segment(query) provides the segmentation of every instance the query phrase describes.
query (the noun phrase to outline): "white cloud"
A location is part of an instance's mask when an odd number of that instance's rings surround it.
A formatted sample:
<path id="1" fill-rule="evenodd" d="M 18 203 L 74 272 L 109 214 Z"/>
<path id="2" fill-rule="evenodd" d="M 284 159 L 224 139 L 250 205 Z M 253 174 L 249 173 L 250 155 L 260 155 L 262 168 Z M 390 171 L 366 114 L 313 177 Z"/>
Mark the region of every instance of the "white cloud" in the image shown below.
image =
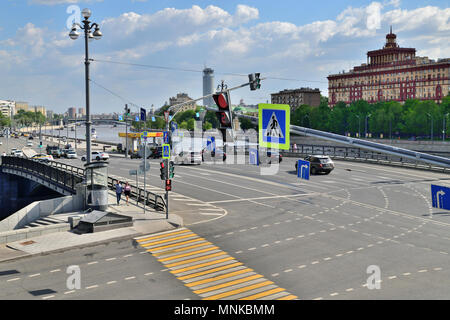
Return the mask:
<path id="1" fill-rule="evenodd" d="M 367 51 L 381 48 L 391 24 L 401 46 L 417 48 L 417 53 L 434 59 L 448 57 L 449 47 L 450 9 L 428 6 L 412 10 L 400 9 L 400 1 L 373 2 L 366 6 L 345 8 L 336 18 L 303 24 L 284 21 L 259 21 L 259 9 L 244 5 L 237 5 L 233 13 L 212 5 L 203 8 L 195 5 L 186 9 L 167 8 L 153 13 L 139 12 L 126 12 L 118 16 L 106 18 L 101 24 L 103 39 L 91 45 L 90 53 L 93 58 L 201 70 L 205 64 L 220 72 L 246 73 L 259 72 L 266 76 L 324 81 L 320 86 L 323 94 L 327 94 L 326 76 L 365 62 Z M 75 78 L 82 84 L 84 44 L 82 40 L 72 41 L 67 36 L 67 30 L 55 32 L 29 23 L 18 29 L 14 37 L 1 41 L 0 62 L 14 57 L 15 68 L 23 73 L 52 73 L 59 91 L 67 93 L 59 98 L 58 103 L 76 105 L 75 100 L 83 102 L 83 88 L 81 84 L 77 93 L 71 85 Z M 181 73 L 119 65 L 104 64 L 93 62 L 91 76 L 101 84 L 135 101 L 145 101 L 159 106 L 178 92 L 187 92 L 192 98 L 202 95 L 201 74 Z M 287 88 L 303 86 L 319 86 L 313 82 L 286 82 L 266 80 L 258 96 Z M 108 93 L 97 90 L 95 95 L 100 102 L 115 103 Z M 223 78 L 233 84 L 242 80 L 216 74 L 216 82 Z M 45 96 L 52 97 L 51 90 L 35 82 Z M 251 94 L 240 90 L 244 98 Z M 66 81 L 57 80 L 62 76 L 66 77 Z M 9 84 L 8 89 L 14 90 Z"/>

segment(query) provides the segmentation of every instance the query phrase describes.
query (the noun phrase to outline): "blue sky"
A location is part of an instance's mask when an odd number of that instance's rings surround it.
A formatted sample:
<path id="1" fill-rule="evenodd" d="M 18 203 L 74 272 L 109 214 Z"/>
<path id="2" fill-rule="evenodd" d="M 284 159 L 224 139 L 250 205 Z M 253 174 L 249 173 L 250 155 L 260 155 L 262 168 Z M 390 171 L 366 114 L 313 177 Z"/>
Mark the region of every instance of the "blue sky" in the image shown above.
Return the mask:
<path id="1" fill-rule="evenodd" d="M 261 91 L 250 91 L 247 87 L 233 92 L 232 101 L 237 104 L 241 98 L 250 105 L 270 100 L 270 93 L 301 87 L 320 88 L 323 95 L 327 95 L 327 76 L 365 62 L 367 51 L 381 48 L 385 41 L 385 36 L 392 24 L 400 46 L 417 48 L 417 55 L 433 58 L 450 58 L 450 16 L 449 1 L 388 0 L 372 1 L 272 1 L 230 1 L 106 0 L 3 0 L 0 5 L 0 66 L 3 75 L 0 79 L 0 98 L 27 101 L 33 105 L 44 105 L 57 112 L 65 112 L 68 107 L 84 107 L 84 95 L 83 40 L 72 41 L 67 36 L 66 22 L 69 16 L 66 10 L 71 4 L 82 8 L 89 7 L 93 12 L 93 21 L 100 23 L 104 38 L 89 45 L 91 56 L 98 59 L 199 70 L 206 64 L 216 70 L 215 81 L 217 85 L 223 78 L 231 87 L 247 81 L 246 77 L 230 76 L 223 73 L 247 74 L 251 72 L 261 72 L 262 76 L 295 79 L 290 81 L 270 79 L 263 81 Z M 152 105 L 158 107 L 181 91 L 196 99 L 202 95 L 201 73 L 163 70 L 93 62 L 90 77 L 97 83 L 121 96 L 126 100 L 148 108 Z M 120 112 L 125 102 L 95 84 L 91 84 L 93 112 Z"/>

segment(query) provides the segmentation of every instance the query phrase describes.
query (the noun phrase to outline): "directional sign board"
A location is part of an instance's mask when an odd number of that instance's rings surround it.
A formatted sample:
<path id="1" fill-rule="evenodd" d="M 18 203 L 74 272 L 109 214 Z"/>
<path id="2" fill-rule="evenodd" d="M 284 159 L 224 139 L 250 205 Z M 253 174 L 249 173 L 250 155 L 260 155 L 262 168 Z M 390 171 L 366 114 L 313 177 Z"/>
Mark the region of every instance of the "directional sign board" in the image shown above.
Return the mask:
<path id="1" fill-rule="evenodd" d="M 256 165 L 258 166 L 259 164 L 258 149 L 254 148 L 249 148 L 249 164 Z"/>
<path id="2" fill-rule="evenodd" d="M 450 188 L 448 187 L 433 185 L 431 185 L 432 207 L 440 209 L 450 210 Z"/>
<path id="3" fill-rule="evenodd" d="M 141 172 L 145 172 L 150 170 L 150 164 L 148 160 L 142 160 L 142 161 L 139 166 L 139 169 Z"/>
<path id="4" fill-rule="evenodd" d="M 123 121 L 123 116 L 119 115 L 118 118 L 119 121 Z"/>
<path id="5" fill-rule="evenodd" d="M 309 180 L 310 166 L 310 162 L 308 161 L 302 160 L 298 160 L 297 165 L 297 176 L 300 178 L 305 180 Z"/>
<path id="6" fill-rule="evenodd" d="M 290 146 L 290 137 L 289 133 L 290 123 L 290 105 L 272 104 L 259 104 L 259 147 L 289 150 Z"/>
<path id="7" fill-rule="evenodd" d="M 163 144 L 162 147 L 162 158 L 165 159 L 169 159 L 170 157 L 170 145 L 168 144 Z"/>

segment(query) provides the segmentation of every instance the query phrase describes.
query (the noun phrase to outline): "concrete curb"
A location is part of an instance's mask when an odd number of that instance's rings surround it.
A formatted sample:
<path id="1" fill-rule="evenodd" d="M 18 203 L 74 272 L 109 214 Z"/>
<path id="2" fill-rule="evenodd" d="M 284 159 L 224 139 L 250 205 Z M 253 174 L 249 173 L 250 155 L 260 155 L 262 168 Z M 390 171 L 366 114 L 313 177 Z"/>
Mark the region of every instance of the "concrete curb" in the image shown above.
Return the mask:
<path id="1" fill-rule="evenodd" d="M 6 244 L 7 249 L 10 250 L 12 257 L 2 258 L 0 256 L 0 263 L 16 261 L 21 259 L 51 254 L 64 252 L 70 250 L 81 248 L 85 248 L 95 246 L 104 243 L 111 242 L 115 242 L 123 240 L 131 240 L 133 245 L 136 246 L 134 240 L 135 238 L 151 234 L 174 230 L 182 227 L 183 223 L 181 217 L 180 217 L 181 223 L 182 224 L 178 224 L 179 221 L 167 221 L 169 225 L 171 225 L 173 229 L 161 228 L 147 232 L 143 231 L 139 231 L 122 236 L 109 238 L 82 244 L 70 246 L 62 248 L 39 252 L 40 253 L 26 253 L 15 248 L 11 248 Z M 22 252 L 23 254 L 18 253 Z"/>

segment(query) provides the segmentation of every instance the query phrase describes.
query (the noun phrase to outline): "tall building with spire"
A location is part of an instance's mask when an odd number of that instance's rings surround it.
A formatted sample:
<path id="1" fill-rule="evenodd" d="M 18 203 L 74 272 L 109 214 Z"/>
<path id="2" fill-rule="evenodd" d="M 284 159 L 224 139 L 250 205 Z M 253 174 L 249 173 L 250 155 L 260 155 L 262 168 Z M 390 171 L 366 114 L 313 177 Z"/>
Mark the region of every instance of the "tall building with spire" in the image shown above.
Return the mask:
<path id="1" fill-rule="evenodd" d="M 203 71 L 203 96 L 205 96 L 214 93 L 214 70 L 210 68 L 205 67 Z M 203 99 L 203 105 L 206 106 L 211 106 L 215 105 L 214 101 L 212 97 L 208 97 L 208 98 Z"/>
<path id="2" fill-rule="evenodd" d="M 375 50 L 367 52 L 367 62 L 355 67 L 349 71 L 336 74 L 332 74 L 327 77 L 329 85 L 328 90 L 329 104 L 331 108 L 339 102 L 348 104 L 361 99 L 374 103 L 380 101 L 394 101 L 403 102 L 408 99 L 433 100 L 439 104 L 450 91 L 450 58 L 432 60 L 427 57 L 416 56 L 416 48 L 402 48 L 396 43 L 397 36 L 392 31 L 392 27 L 386 37 L 386 42 L 382 49 Z"/>

